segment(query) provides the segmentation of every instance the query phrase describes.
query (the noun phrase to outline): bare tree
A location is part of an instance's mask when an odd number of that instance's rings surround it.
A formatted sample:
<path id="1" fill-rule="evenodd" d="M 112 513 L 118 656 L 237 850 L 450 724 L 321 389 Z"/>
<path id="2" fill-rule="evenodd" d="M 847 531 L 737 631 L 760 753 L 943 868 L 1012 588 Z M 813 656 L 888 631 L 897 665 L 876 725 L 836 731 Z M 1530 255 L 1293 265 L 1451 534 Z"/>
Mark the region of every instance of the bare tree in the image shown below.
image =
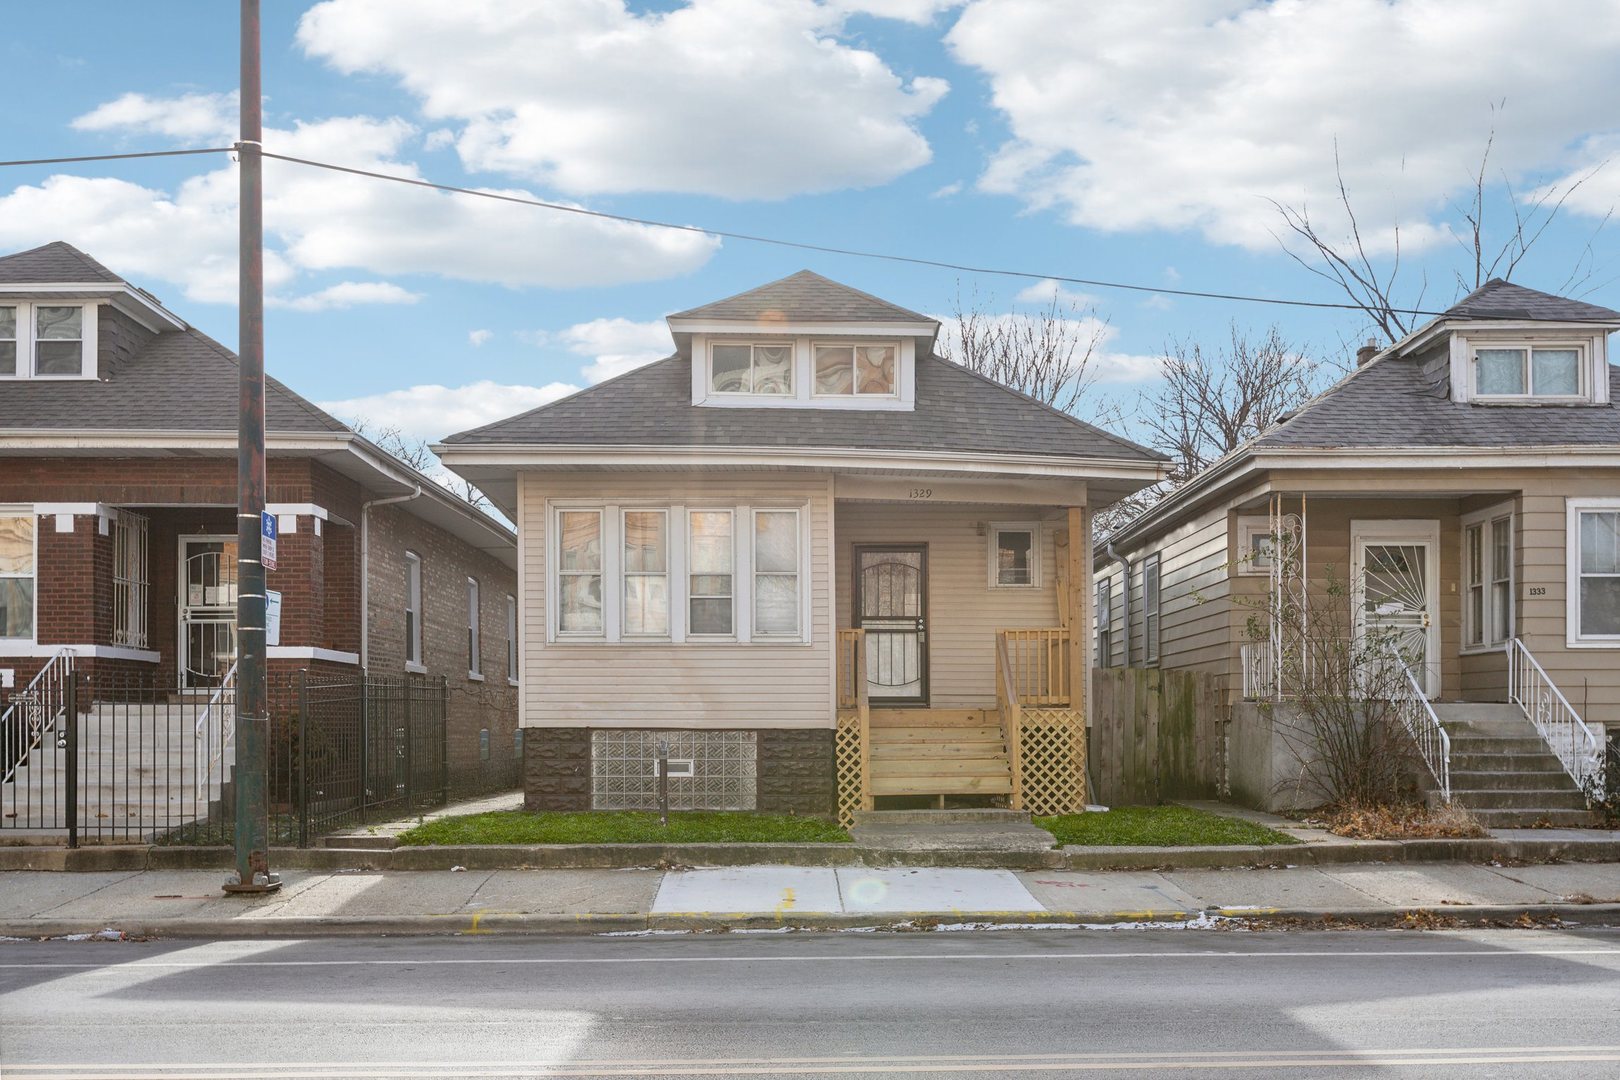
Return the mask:
<path id="1" fill-rule="evenodd" d="M 1165 351 L 1159 387 L 1141 399 L 1138 417 L 1151 445 L 1172 457 L 1169 487 L 1177 487 L 1278 421 L 1280 417 L 1306 402 L 1318 389 L 1320 366 L 1285 340 L 1276 324 L 1254 337 L 1234 323 L 1230 327 L 1229 344 L 1210 349 L 1192 340 L 1172 341 Z"/>
<path id="2" fill-rule="evenodd" d="M 1372 250 L 1351 200 L 1335 140 L 1336 200 L 1347 221 L 1348 233 L 1338 240 L 1324 233 L 1311 216 L 1307 204 L 1289 205 L 1270 199 L 1295 242 L 1303 241 L 1303 253 L 1281 236 L 1276 237 L 1284 252 L 1308 272 L 1334 284 L 1354 308 L 1364 312 L 1378 332 L 1391 344 L 1409 333 L 1421 318 L 1429 284 L 1426 272 L 1409 284 L 1402 276 L 1402 244 L 1400 223 L 1391 223 L 1391 252 L 1386 256 Z M 1470 171 L 1467 202 L 1451 204 L 1457 219 L 1446 226 L 1466 258 L 1453 272 L 1458 297 L 1497 277 L 1510 279 L 1570 199 L 1606 162 L 1564 184 L 1547 186 L 1526 195 L 1518 191 L 1505 171 L 1500 174 L 1500 195 L 1508 205 L 1512 221 L 1503 238 L 1488 223 L 1489 209 L 1498 196 L 1489 165 L 1495 137 L 1494 127 L 1486 139 L 1477 169 Z M 1595 229 L 1559 291 L 1567 293 L 1587 285 L 1596 273 L 1592 242 L 1610 220 L 1607 214 Z"/>
<path id="3" fill-rule="evenodd" d="M 1107 323 L 1090 310 L 1054 294 L 1050 301 L 1036 310 L 992 314 L 975 294 L 965 305 L 959 293 L 952 312 L 952 326 L 936 347 L 944 357 L 1065 412 L 1078 413 L 1087 394 L 1096 382 L 1095 356 L 1107 334 Z"/>
<path id="4" fill-rule="evenodd" d="M 359 417 L 350 425 L 356 433 L 368 439 L 380 449 L 409 467 L 428 476 L 440 485 L 471 504 L 485 510 L 491 509 L 486 496 L 470 482 L 446 469 L 425 441 L 406 435 L 399 426 L 377 424 L 364 417 Z"/>

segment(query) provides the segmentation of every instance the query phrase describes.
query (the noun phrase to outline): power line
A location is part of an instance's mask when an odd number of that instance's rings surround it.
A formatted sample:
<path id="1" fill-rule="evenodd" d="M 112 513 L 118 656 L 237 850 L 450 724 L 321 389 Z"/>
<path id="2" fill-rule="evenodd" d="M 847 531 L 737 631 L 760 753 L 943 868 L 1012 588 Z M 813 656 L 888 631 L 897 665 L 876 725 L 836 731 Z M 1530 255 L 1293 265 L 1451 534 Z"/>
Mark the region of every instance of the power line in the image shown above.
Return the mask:
<path id="1" fill-rule="evenodd" d="M 22 160 L 0 161 L 0 167 L 74 163 L 185 156 L 234 152 L 236 148 L 232 146 L 192 149 L 115 154 L 49 158 Z"/>
<path id="2" fill-rule="evenodd" d="M 305 166 L 429 189 L 552 210 L 593 218 L 829 254 L 896 262 L 976 275 L 1009 277 L 1035 281 L 1050 281 L 1091 287 L 1186 297 L 1294 307 L 1362 311 L 1364 306 L 1347 302 L 1311 301 L 1160 287 L 1029 271 L 969 265 L 890 253 L 844 248 L 641 218 L 518 196 L 497 193 L 274 153 L 267 150 L 262 156 Z M 1412 308 L 1389 308 L 1395 314 L 1441 316 L 1444 311 Z"/>

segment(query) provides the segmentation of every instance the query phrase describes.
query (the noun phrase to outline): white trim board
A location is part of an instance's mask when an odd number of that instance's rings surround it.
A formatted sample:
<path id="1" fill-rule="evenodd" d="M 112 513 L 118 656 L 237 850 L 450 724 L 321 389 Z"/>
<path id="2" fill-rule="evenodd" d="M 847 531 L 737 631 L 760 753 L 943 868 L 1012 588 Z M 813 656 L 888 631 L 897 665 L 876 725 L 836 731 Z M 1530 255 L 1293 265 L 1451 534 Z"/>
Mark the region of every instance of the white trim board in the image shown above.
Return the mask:
<path id="1" fill-rule="evenodd" d="M 296 646 L 269 646 L 266 650 L 267 659 L 294 659 L 317 660 L 350 665 L 359 665 L 359 653 L 318 647 Z"/>

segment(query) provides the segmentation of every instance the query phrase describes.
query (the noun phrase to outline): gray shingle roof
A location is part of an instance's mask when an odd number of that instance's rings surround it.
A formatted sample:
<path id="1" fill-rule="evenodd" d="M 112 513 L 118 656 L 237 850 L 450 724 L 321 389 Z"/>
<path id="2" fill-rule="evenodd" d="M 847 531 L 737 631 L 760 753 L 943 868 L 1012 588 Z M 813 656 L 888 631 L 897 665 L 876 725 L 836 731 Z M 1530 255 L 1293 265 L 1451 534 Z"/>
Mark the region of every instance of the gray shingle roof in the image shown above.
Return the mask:
<path id="1" fill-rule="evenodd" d="M 238 403 L 238 367 L 234 353 L 197 330 L 190 329 L 157 335 L 131 359 L 119 364 L 101 380 L 20 380 L 6 383 L 0 394 L 0 430 L 107 431 L 128 430 L 218 432 L 236 431 Z M 269 433 L 318 433 L 347 431 L 347 427 L 274 379 L 266 379 L 266 426 Z"/>
<path id="2" fill-rule="evenodd" d="M 1496 447 L 1508 449 L 1559 446 L 1620 445 L 1620 383 L 1620 368 L 1610 366 L 1611 404 L 1604 406 L 1515 406 L 1457 403 L 1440 395 L 1427 383 L 1417 361 L 1386 355 L 1368 364 L 1251 443 L 1247 450 L 1299 448 Z"/>
<path id="3" fill-rule="evenodd" d="M 1531 289 L 1500 279 L 1491 279 L 1444 312 L 1447 317 L 1468 318 L 1512 319 L 1567 322 L 1620 322 L 1620 312 L 1578 300 L 1561 297 Z"/>
<path id="4" fill-rule="evenodd" d="M 81 284 L 97 282 L 122 283 L 122 279 L 97 261 L 65 242 L 57 241 L 43 246 L 0 258 L 0 284 Z"/>
<path id="5" fill-rule="evenodd" d="M 935 320 L 803 269 L 792 275 L 733 296 L 671 315 L 670 319 L 700 319 L 749 322 L 770 319 L 791 323 L 824 322 L 892 322 L 935 323 Z"/>
<path id="6" fill-rule="evenodd" d="M 1085 423 L 936 356 L 917 358 L 915 411 L 864 411 L 805 408 L 727 408 L 692 406 L 690 360 L 676 355 L 527 413 L 446 438 L 443 442 L 460 446 L 503 445 L 779 447 L 922 450 L 1046 455 L 1142 462 L 1163 460 L 1160 454 Z"/>

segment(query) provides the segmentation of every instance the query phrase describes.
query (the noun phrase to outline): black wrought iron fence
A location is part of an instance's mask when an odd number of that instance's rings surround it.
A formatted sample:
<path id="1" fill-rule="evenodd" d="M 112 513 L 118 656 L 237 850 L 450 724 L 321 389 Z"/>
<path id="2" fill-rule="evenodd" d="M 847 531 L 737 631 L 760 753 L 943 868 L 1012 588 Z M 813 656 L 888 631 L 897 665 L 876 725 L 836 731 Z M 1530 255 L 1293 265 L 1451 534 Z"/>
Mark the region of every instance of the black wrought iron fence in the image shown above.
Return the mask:
<path id="1" fill-rule="evenodd" d="M 234 828 L 235 692 L 230 682 L 212 690 L 183 693 L 136 678 L 74 674 L 52 695 L 0 692 L 0 830 L 36 834 L 44 842 L 229 843 Z M 303 845 L 339 827 L 407 814 L 446 802 L 451 785 L 448 764 L 448 690 L 445 680 L 360 674 L 331 676 L 301 672 L 271 677 L 268 777 L 271 843 Z"/>

